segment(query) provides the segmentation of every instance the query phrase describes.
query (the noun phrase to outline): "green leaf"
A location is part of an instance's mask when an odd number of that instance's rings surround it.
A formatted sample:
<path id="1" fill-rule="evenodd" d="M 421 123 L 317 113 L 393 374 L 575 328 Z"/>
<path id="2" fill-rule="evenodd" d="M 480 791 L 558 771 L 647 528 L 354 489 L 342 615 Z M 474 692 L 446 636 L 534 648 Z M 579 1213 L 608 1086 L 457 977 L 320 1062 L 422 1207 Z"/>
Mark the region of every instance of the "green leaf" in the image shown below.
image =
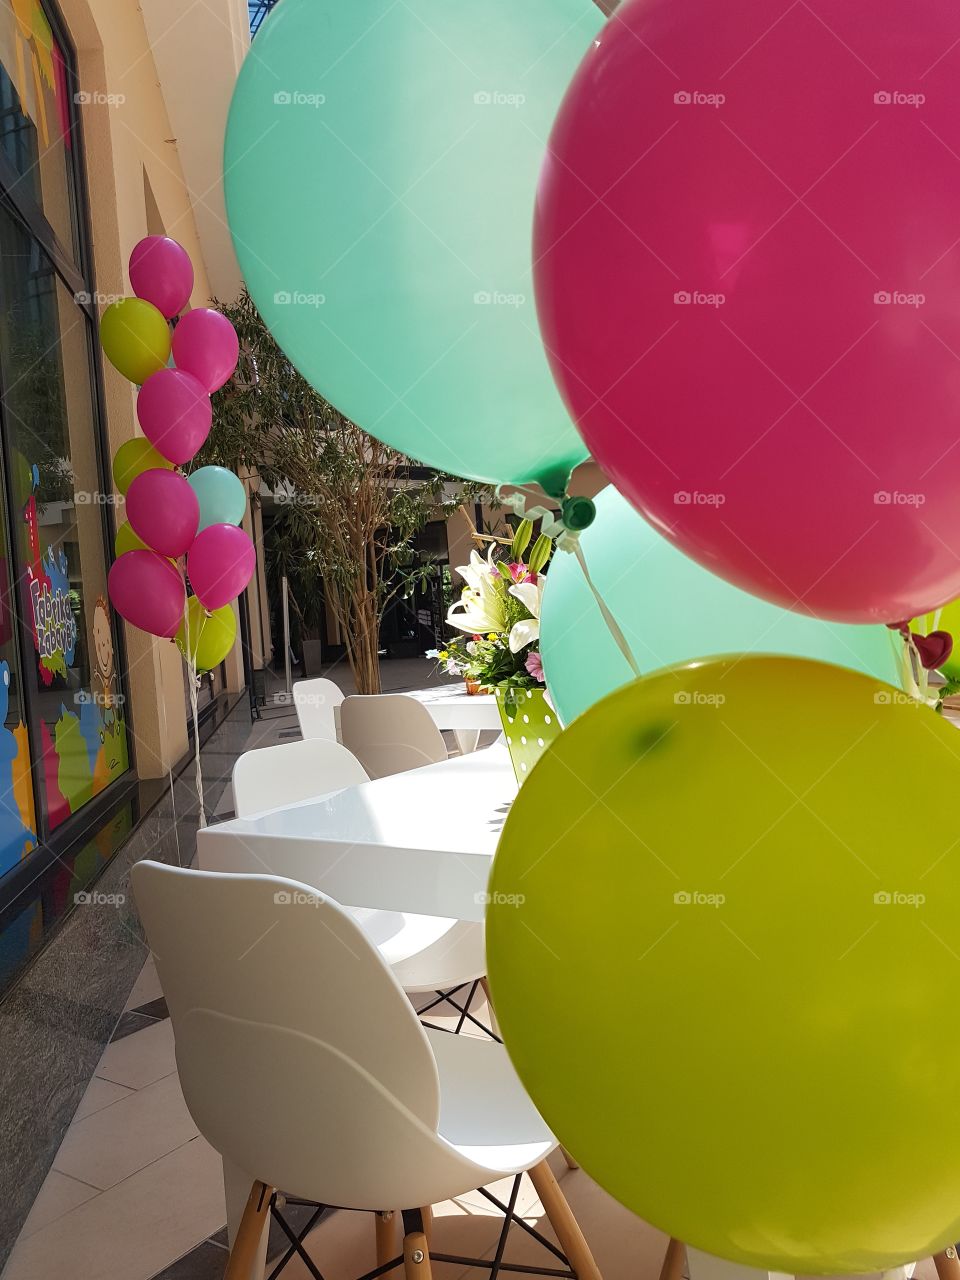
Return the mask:
<path id="1" fill-rule="evenodd" d="M 496 566 L 500 575 L 507 583 L 512 585 L 513 581 L 512 575 L 508 566 L 501 562 L 498 562 Z"/>

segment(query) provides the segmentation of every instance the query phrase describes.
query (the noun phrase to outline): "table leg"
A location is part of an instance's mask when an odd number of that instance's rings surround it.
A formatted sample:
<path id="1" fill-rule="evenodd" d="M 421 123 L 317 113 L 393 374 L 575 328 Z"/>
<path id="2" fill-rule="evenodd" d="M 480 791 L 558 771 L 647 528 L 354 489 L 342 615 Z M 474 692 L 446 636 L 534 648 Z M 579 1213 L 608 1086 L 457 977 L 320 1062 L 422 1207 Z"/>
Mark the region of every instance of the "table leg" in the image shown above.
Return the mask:
<path id="1" fill-rule="evenodd" d="M 454 729 L 453 733 L 461 756 L 469 754 L 476 750 L 480 734 L 480 730 L 468 730 Z"/>

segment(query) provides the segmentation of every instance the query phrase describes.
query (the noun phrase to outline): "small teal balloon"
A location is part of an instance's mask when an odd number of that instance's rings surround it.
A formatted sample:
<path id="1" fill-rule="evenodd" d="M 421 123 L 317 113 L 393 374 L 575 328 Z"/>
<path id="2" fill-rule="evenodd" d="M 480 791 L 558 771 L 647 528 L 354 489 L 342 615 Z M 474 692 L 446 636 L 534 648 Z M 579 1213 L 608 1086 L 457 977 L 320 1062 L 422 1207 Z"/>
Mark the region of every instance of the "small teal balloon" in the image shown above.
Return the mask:
<path id="1" fill-rule="evenodd" d="M 235 474 L 223 467 L 212 465 L 199 468 L 187 478 L 200 503 L 200 515 L 199 532 L 215 524 L 227 524 L 239 526 L 246 511 L 247 499 L 243 484 Z"/>
<path id="2" fill-rule="evenodd" d="M 787 611 L 737 588 L 691 560 L 647 523 L 611 485 L 596 498 L 596 521 L 581 534 L 580 545 L 590 576 L 620 629 L 643 675 L 665 666 L 727 653 L 774 654 L 814 659 L 855 670 L 894 685 L 897 680 L 894 645 L 901 641 L 885 627 L 837 623 Z M 559 552 L 552 558 L 543 595 L 540 632 L 541 656 L 547 685 L 560 719 L 567 725 L 601 699 L 635 678 L 632 669 L 605 621 L 575 555 Z"/>

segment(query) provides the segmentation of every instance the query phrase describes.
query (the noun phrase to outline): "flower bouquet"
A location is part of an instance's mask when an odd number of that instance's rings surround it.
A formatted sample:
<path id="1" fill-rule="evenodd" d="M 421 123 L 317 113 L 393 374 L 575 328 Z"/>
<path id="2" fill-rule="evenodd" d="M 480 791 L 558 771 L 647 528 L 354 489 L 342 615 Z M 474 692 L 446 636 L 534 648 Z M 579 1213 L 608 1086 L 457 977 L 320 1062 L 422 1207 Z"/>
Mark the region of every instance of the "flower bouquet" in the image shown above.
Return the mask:
<path id="1" fill-rule="evenodd" d="M 444 649 L 427 654 L 436 657 L 444 671 L 497 696 L 507 742 L 519 781 L 523 780 L 533 763 L 560 727 L 544 695 L 544 679 L 539 650 L 540 608 L 546 567 L 553 549 L 551 537 L 541 533 L 525 560 L 534 530 L 530 521 L 524 519 L 518 527 L 509 549 L 509 560 L 496 559 L 496 547 L 492 544 L 486 557 L 472 550 L 469 564 L 456 569 L 466 583 L 459 601 L 449 607 L 447 622 L 470 638 L 454 637 Z"/>

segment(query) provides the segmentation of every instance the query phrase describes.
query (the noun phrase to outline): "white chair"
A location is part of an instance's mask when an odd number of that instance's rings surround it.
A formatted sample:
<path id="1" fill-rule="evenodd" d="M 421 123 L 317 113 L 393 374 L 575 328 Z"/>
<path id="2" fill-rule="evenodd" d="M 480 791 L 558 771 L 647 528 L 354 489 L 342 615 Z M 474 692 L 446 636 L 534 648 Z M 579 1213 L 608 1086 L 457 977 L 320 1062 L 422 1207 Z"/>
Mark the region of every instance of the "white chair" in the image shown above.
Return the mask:
<path id="1" fill-rule="evenodd" d="M 415 698 L 401 694 L 356 695 L 346 698 L 340 709 L 341 739 L 359 760 L 372 778 L 383 777 L 447 760 L 447 752 L 442 735 L 426 707 Z"/>
<path id="2" fill-rule="evenodd" d="M 325 677 L 295 682 L 292 689 L 300 731 L 304 740 L 316 738 L 337 741 L 336 710 L 344 700 L 345 695 L 333 681 Z"/>
<path id="3" fill-rule="evenodd" d="M 556 1145 L 499 1044 L 423 1029 L 389 969 L 350 916 L 307 884 L 270 876 L 217 875 L 141 861 L 132 870 L 132 885 L 172 1019 L 180 1083 L 196 1127 L 224 1158 L 231 1254 L 226 1280 L 262 1277 L 268 1215 L 281 1218 L 273 1190 L 320 1205 L 377 1213 L 378 1267 L 403 1264 L 406 1280 L 429 1280 L 432 1271 L 423 1213 L 436 1202 L 528 1170 L 577 1280 L 599 1280 L 600 1273 L 545 1159 Z M 393 1212 L 400 1207 L 403 1223 L 402 1257 L 393 1243 Z M 292 1253 L 306 1257 L 299 1239 L 288 1229 Z M 503 1230 L 514 1220 L 515 1191 Z M 435 1260 L 468 1263 L 437 1253 Z"/>
<path id="4" fill-rule="evenodd" d="M 441 917 L 362 908 L 347 908 L 393 970 L 402 987 L 411 994 L 429 992 L 446 993 L 442 998 L 427 1005 L 426 1013 L 445 1001 L 461 1013 L 461 1021 L 478 1022 L 469 1011 L 478 983 L 486 971 L 483 925 Z M 307 739 L 244 752 L 236 761 L 232 777 L 235 813 L 244 818 L 272 809 L 328 795 L 369 780 L 366 771 L 347 748 L 334 741 Z M 230 852 L 229 861 L 203 862 L 204 869 L 233 873 L 267 873 L 309 881 L 312 875 L 309 854 L 289 848 L 268 858 L 242 845 Z M 457 998 L 457 990 L 469 985 L 465 1003 Z"/>
<path id="5" fill-rule="evenodd" d="M 232 780 L 235 813 L 239 818 L 333 793 L 369 780 L 366 771 L 352 753 L 335 741 L 316 737 L 251 750 L 240 755 L 234 765 Z"/>

